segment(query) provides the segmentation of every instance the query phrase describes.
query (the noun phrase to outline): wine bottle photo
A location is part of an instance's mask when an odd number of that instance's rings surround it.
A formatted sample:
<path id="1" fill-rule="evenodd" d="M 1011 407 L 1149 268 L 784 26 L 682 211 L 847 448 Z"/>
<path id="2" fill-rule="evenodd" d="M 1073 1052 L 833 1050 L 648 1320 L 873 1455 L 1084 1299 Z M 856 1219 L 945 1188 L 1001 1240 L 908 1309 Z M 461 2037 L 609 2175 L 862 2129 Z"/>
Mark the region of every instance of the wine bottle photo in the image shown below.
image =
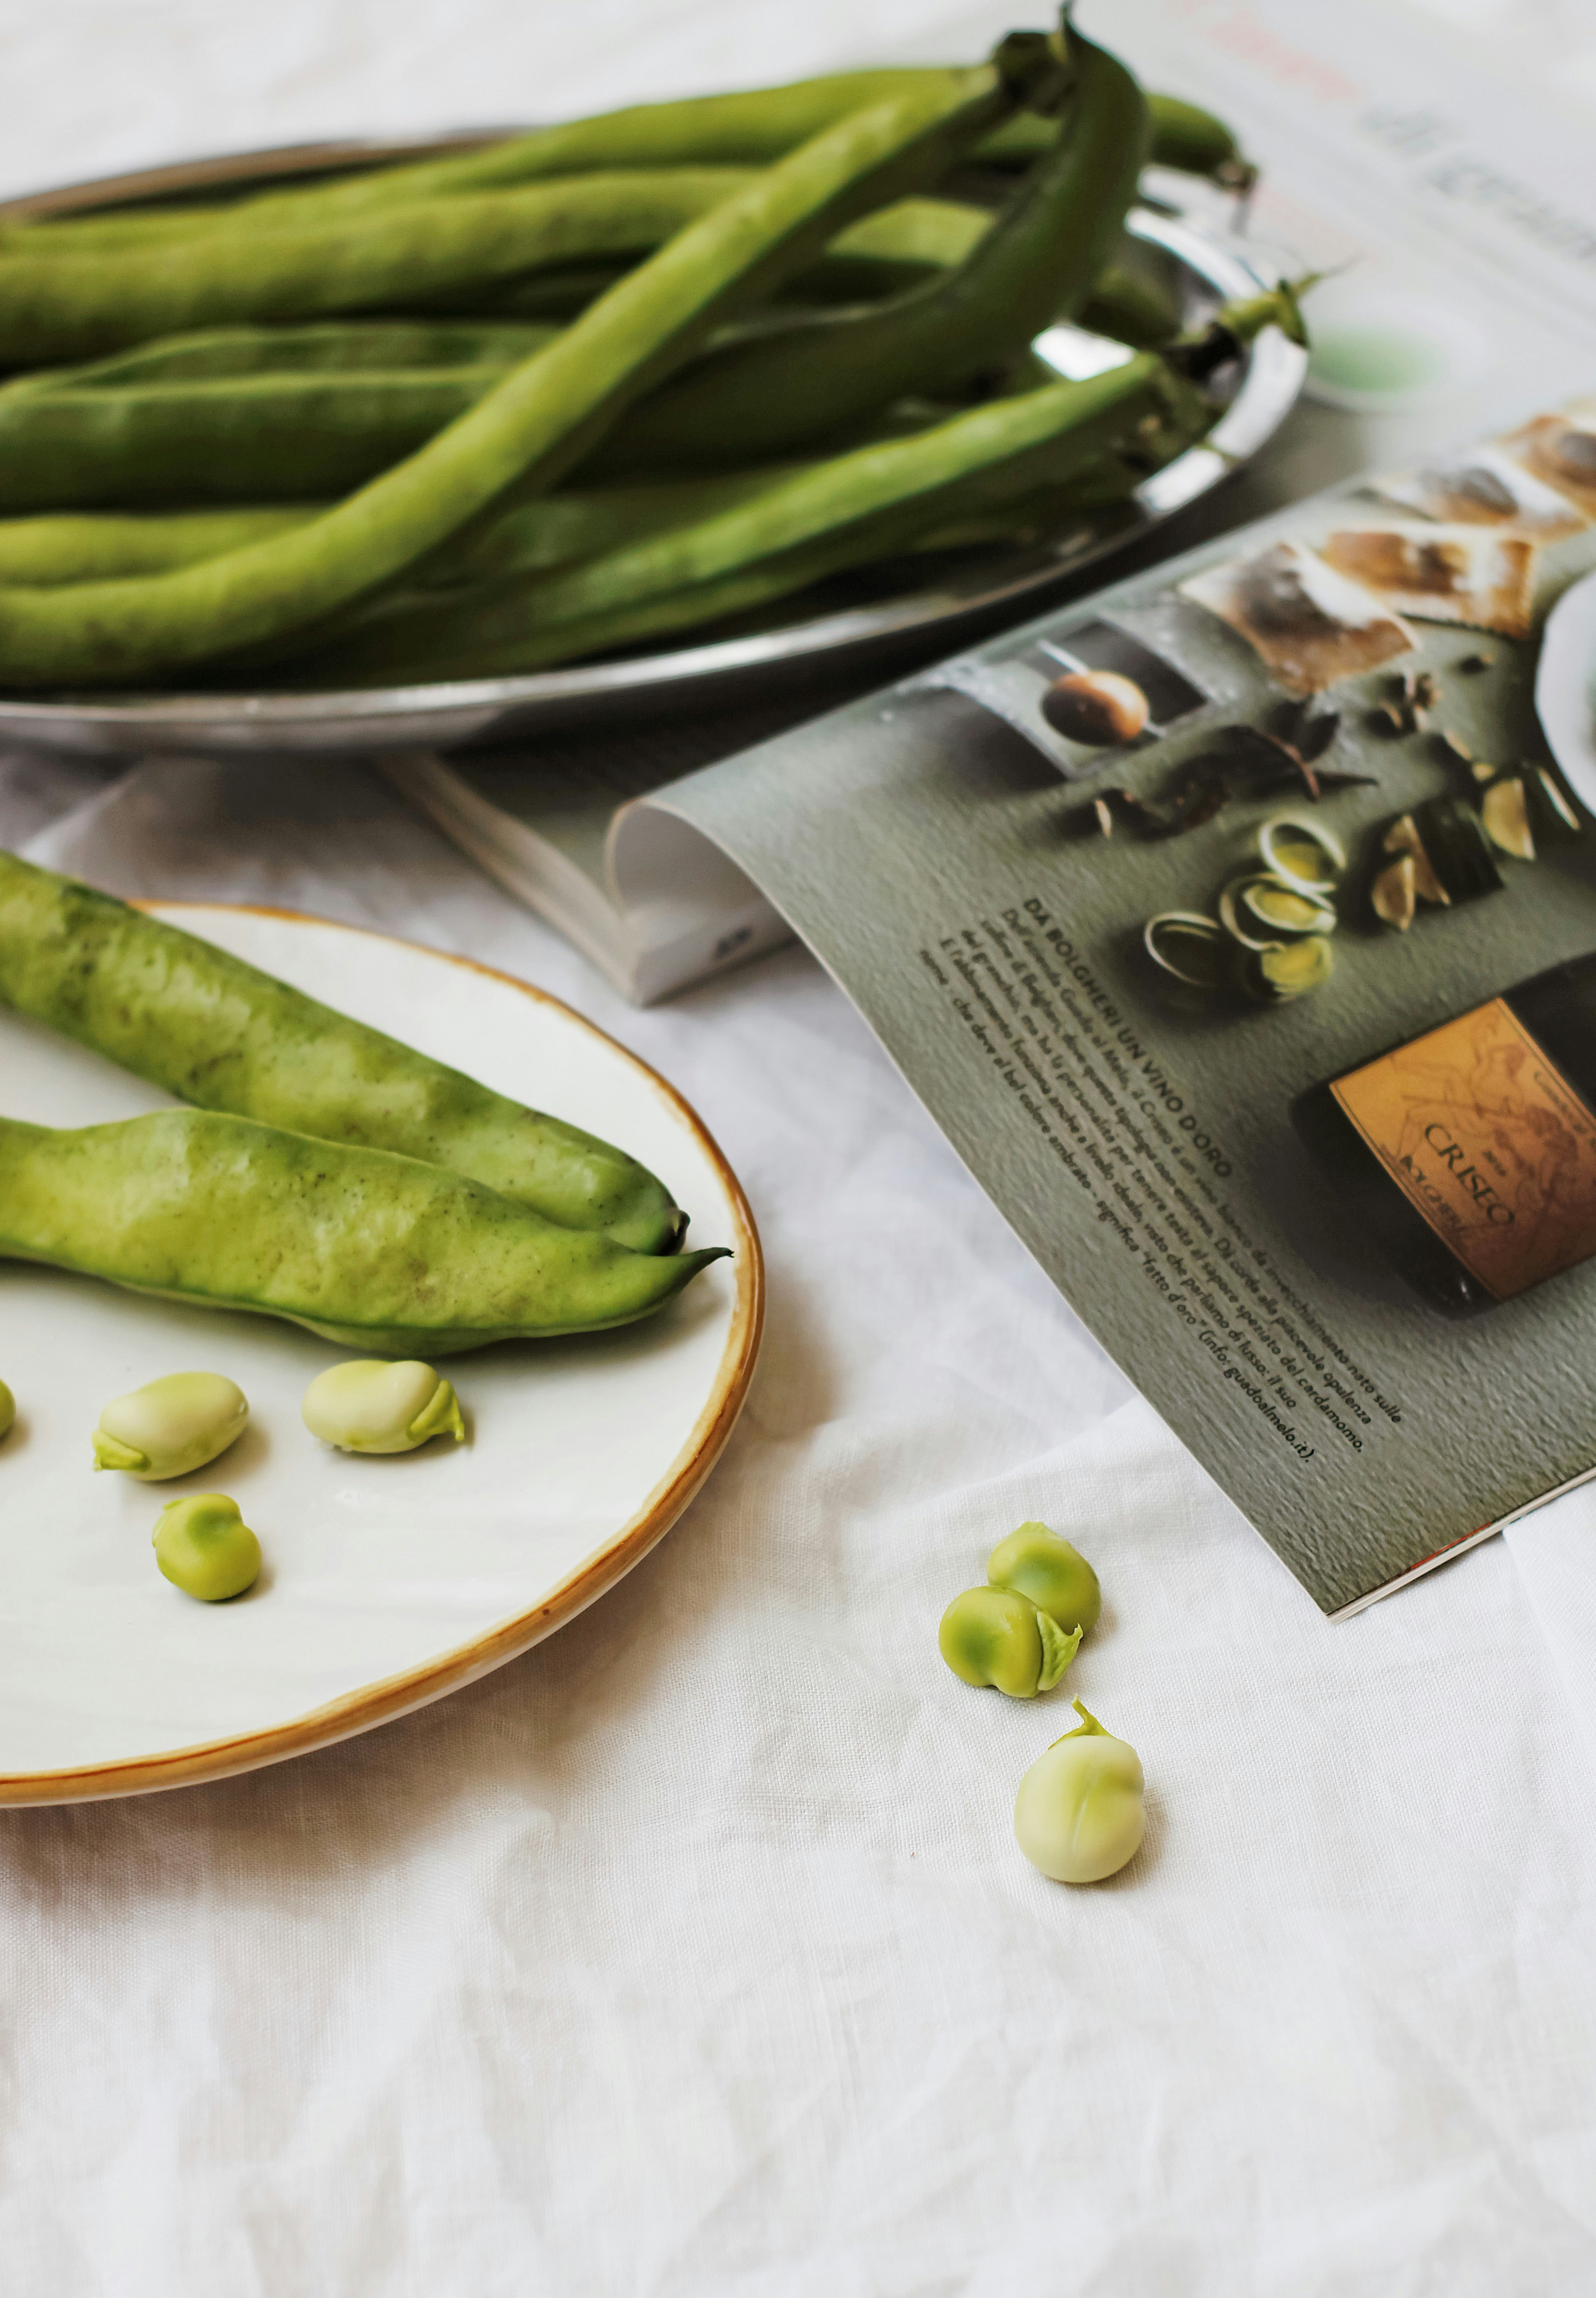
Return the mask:
<path id="1" fill-rule="evenodd" d="M 1596 953 L 1554 966 L 1460 1015 L 1306 1091 L 1290 1112 L 1298 1134 L 1366 1232 L 1427 1304 L 1452 1317 L 1468 1317 L 1488 1310 L 1596 1255 Z"/>

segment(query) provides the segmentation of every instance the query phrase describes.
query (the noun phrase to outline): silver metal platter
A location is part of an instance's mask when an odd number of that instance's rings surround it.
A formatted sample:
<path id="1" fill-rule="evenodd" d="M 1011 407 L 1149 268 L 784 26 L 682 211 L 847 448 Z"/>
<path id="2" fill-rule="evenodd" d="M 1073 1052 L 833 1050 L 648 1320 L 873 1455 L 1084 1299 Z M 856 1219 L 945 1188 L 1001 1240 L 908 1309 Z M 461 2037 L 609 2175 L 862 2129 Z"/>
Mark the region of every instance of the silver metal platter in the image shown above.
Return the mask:
<path id="1" fill-rule="evenodd" d="M 323 693 L 157 694 L 0 698 L 0 739 L 101 756 L 170 749 L 225 753 L 363 751 L 512 742 L 537 730 L 732 704 L 781 684 L 822 691 L 826 676 L 952 651 L 980 627 L 1020 616 L 1061 579 L 1122 550 L 1220 484 L 1267 442 L 1292 407 L 1302 382 L 1306 354 L 1269 328 L 1236 361 L 1224 412 L 1210 436 L 1144 484 L 1129 504 L 1084 517 L 1041 543 L 966 551 L 841 579 L 794 600 L 790 619 L 748 632 L 509 678 Z M 0 203 L 0 222 L 206 194 L 469 147 L 496 139 L 476 134 L 414 145 L 347 144 L 296 147 L 189 163 Z M 1206 319 L 1222 303 L 1274 284 L 1278 274 L 1242 241 L 1162 203 L 1132 211 L 1126 258 L 1175 294 L 1188 324 Z M 1063 374 L 1089 374 L 1105 363 L 1111 348 L 1073 328 L 1054 328 L 1038 341 L 1038 351 Z"/>

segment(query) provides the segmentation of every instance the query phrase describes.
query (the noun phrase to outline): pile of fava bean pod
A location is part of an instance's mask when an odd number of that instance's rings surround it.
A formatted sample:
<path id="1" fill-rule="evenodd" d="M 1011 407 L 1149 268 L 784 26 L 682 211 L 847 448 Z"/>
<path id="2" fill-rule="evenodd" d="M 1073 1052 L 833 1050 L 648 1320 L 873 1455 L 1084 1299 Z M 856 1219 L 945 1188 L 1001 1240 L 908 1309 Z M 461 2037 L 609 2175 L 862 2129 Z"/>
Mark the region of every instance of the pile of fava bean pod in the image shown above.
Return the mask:
<path id="1" fill-rule="evenodd" d="M 1060 34 L 1011 34 L 985 66 L 856 72 L 758 92 L 638 107 L 462 151 L 231 200 L 16 222 L 0 231 L 0 690 L 29 691 L 411 683 L 526 671 L 756 616 L 815 583 L 869 562 L 1038 533 L 1079 512 L 1117 501 L 1210 428 L 1218 409 L 1206 380 L 1267 324 L 1301 329 L 1288 289 L 1261 296 L 1189 335 L 1156 291 L 1115 261 L 1126 214 L 1148 157 L 1243 188 L 1251 175 L 1221 124 L 1176 99 L 1145 96 L 1128 70 L 1065 22 Z M 1056 318 L 1072 318 L 1128 346 L 1123 362 L 1084 382 L 1061 381 L 1030 348 Z"/>

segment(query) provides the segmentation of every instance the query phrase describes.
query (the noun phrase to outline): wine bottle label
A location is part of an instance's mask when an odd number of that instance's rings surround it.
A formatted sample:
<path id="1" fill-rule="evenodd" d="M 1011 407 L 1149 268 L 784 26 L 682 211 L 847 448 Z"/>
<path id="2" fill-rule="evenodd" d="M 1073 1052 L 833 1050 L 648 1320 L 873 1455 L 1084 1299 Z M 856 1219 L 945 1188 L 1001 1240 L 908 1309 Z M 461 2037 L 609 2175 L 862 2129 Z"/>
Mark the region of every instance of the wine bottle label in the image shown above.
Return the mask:
<path id="1" fill-rule="evenodd" d="M 1519 1294 L 1596 1253 L 1596 1115 L 1501 997 L 1333 1081 L 1330 1089 L 1347 1117 L 1406 1197 L 1467 1269 L 1499 1301 Z"/>

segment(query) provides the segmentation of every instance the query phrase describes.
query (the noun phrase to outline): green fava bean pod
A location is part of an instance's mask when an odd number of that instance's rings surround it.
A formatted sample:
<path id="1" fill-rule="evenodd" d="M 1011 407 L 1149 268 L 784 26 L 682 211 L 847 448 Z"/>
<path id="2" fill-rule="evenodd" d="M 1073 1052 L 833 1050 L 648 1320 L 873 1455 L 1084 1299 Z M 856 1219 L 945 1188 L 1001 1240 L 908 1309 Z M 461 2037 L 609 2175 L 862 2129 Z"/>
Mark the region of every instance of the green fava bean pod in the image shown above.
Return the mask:
<path id="1" fill-rule="evenodd" d="M 790 568 L 793 588 L 809 580 L 812 551 L 862 561 L 914 542 L 916 530 L 951 521 L 1046 484 L 1120 467 L 1125 492 L 1136 483 L 1131 467 L 1115 454 L 1160 461 L 1209 426 L 1213 411 L 1199 393 L 1153 355 L 1141 355 L 1085 382 L 1056 382 L 938 424 L 914 437 L 865 448 L 778 476 L 744 500 L 539 578 L 466 589 L 455 599 L 418 598 L 375 610 L 326 648 L 294 663 L 295 678 L 349 682 L 389 677 L 442 678 L 509 672 L 584 651 L 589 617 L 657 599 L 667 614 L 695 613 L 694 590 L 738 571 Z"/>
<path id="2" fill-rule="evenodd" d="M 384 1151 L 355 1149 L 205 1112 L 178 1110 L 62 1132 L 0 1118 L 0 1255 L 68 1269 L 160 1298 L 285 1318 L 334 1343 L 409 1359 L 632 1322 L 660 1308 L 725 1247 L 667 1256 L 633 1252 L 597 1232 L 567 1229 L 457 1173 Z"/>
<path id="3" fill-rule="evenodd" d="M 245 507 L 232 509 L 160 513 L 56 513 L 32 517 L 0 517 L 0 585 L 50 586 L 161 572 L 195 563 L 292 529 L 317 515 L 318 505 Z"/>
<path id="4" fill-rule="evenodd" d="M 988 1560 L 988 1582 L 992 1587 L 1014 1591 L 1029 1599 L 1063 1629 L 1078 1628 L 1083 1635 L 1096 1625 L 1101 1611 L 1101 1589 L 1096 1571 L 1073 1545 L 1038 1522 L 1029 1522 L 996 1546 Z"/>
<path id="5" fill-rule="evenodd" d="M 1073 1704 L 1083 1723 L 1054 1742 L 1023 1775 L 1016 1799 L 1013 1831 L 1022 1853 L 1042 1873 L 1055 1881 L 1081 1884 L 1102 1880 L 1123 1868 L 1141 1845 L 1145 1828 L 1143 1767 L 1133 1748 L 1110 1734 L 1078 1699 Z"/>
<path id="6" fill-rule="evenodd" d="M 188 1102 L 323 1139 L 397 1153 L 461 1172 L 569 1229 L 602 1232 L 641 1253 L 674 1252 L 687 1222 L 663 1184 L 625 1153 L 560 1120 L 522 1106 L 439 1062 L 325 1005 L 207 943 L 90 889 L 0 852 L 0 1000 Z"/>
<path id="7" fill-rule="evenodd" d="M 767 165 L 838 120 L 870 104 L 953 81 L 959 67 L 867 68 L 777 86 L 634 106 L 525 133 L 446 158 L 368 168 L 311 186 L 270 190 L 227 205 L 153 208 L 15 224 L 0 232 L 0 244 L 12 250 L 151 244 L 211 231 L 267 230 L 360 218 L 398 205 L 601 170 Z M 1155 163 L 1209 176 L 1232 188 L 1245 168 L 1232 132 L 1211 114 L 1180 98 L 1153 93 L 1148 98 L 1153 134 L 1149 158 Z M 981 163 L 1021 168 L 1047 148 L 1046 121 L 1022 112 L 985 137 L 973 156 Z"/>
<path id="8" fill-rule="evenodd" d="M 455 1390 L 429 1365 L 415 1360 L 394 1363 L 378 1360 L 359 1360 L 330 1368 L 311 1383 L 302 1402 L 302 1416 L 310 1433 L 335 1449 L 360 1454 L 388 1455 L 415 1451 L 440 1434 L 451 1434 L 457 1442 L 464 1440 L 465 1427 Z"/>
<path id="9" fill-rule="evenodd" d="M 60 389 L 0 397 L 0 507 L 12 513 L 230 504 L 304 503 L 349 492 L 411 454 L 502 382 L 507 368 L 486 366 L 363 374 L 340 371 Z M 284 534 L 304 524 L 302 518 L 280 525 Z"/>
<path id="10" fill-rule="evenodd" d="M 256 1534 L 244 1524 L 238 1503 L 220 1493 L 187 1495 L 168 1503 L 158 1518 L 152 1540 L 161 1575 L 186 1593 L 205 1603 L 224 1601 L 247 1591 L 258 1579 L 263 1558 Z"/>
<path id="11" fill-rule="evenodd" d="M 948 1667 L 967 1684 L 995 1687 L 1013 1699 L 1030 1699 L 1054 1687 L 1070 1664 L 1080 1641 L 1080 1630 L 1066 1635 L 1051 1617 L 1022 1596 L 1007 1591 L 988 1587 L 968 1590 L 953 1600 L 943 1616 L 939 1633 L 939 1649 Z"/>
<path id="12" fill-rule="evenodd" d="M 14 1425 L 16 1415 L 15 1401 L 12 1393 L 4 1381 L 0 1381 L 0 1441 L 4 1440 Z"/>
<path id="13" fill-rule="evenodd" d="M 225 1376 L 203 1371 L 169 1375 L 112 1401 L 104 1409 L 92 1437 L 95 1470 L 119 1470 L 143 1481 L 162 1481 L 189 1474 L 209 1464 L 234 1443 L 247 1426 L 250 1408 L 242 1390 Z"/>
<path id="14" fill-rule="evenodd" d="M 248 325 L 169 335 L 93 363 L 37 370 L 13 378 L 0 389 L 0 404 L 69 390 L 117 389 L 130 384 L 442 368 L 514 366 L 544 346 L 551 336 L 550 327 L 498 320 L 341 318 L 294 327 Z M 915 210 L 936 203 L 908 203 Z"/>
<path id="15" fill-rule="evenodd" d="M 594 467 L 627 471 L 667 463 L 686 467 L 756 461 L 860 421 L 906 393 L 931 393 L 963 385 L 999 368 L 1055 319 L 1074 315 L 1117 244 L 1137 184 L 1147 129 L 1146 105 L 1136 80 L 1114 57 L 1070 30 L 1067 45 L 1075 77 L 1068 113 L 1047 156 L 963 260 L 924 285 L 864 310 L 814 313 L 711 348 L 651 399 L 631 410 L 599 450 Z"/>

